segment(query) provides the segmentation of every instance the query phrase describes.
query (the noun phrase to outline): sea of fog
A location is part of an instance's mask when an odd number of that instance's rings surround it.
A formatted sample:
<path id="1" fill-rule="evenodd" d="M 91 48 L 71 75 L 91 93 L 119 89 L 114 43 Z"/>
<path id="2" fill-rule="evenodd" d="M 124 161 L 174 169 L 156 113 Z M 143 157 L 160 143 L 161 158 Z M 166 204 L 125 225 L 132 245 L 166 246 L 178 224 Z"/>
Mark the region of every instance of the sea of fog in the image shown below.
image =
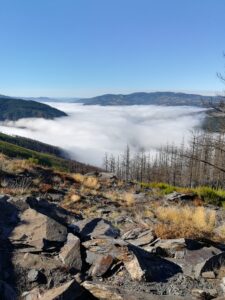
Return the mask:
<path id="1" fill-rule="evenodd" d="M 105 152 L 112 153 L 116 155 L 124 151 L 128 143 L 134 152 L 142 149 L 146 151 L 155 150 L 161 146 L 172 143 L 179 145 L 183 139 L 187 140 L 194 128 L 200 126 L 204 116 L 203 110 L 199 108 L 181 106 L 173 107 L 149 105 L 121 106 L 85 106 L 81 104 L 67 103 L 46 103 L 50 105 L 66 112 L 70 116 L 60 118 L 53 120 L 48 120 L 35 118 L 29 119 L 21 119 L 15 122 L 5 122 L 0 124 L 0 131 L 5 133 L 23 136 L 61 147 L 66 150 L 70 157 L 80 161 L 101 166 Z"/>

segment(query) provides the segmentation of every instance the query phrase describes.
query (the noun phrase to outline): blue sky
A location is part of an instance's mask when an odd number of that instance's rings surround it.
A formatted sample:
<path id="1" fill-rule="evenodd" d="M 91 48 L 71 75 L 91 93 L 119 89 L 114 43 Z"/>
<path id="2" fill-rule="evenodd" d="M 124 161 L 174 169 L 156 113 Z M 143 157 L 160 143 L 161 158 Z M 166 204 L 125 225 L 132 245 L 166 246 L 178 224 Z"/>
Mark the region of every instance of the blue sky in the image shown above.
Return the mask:
<path id="1" fill-rule="evenodd" d="M 52 96 L 83 97 L 107 93 L 126 93 L 138 91 L 170 90 L 208 93 L 223 90 L 225 86 L 216 77 L 217 72 L 225 72 L 225 60 L 222 55 L 225 50 L 225 26 L 224 22 L 225 8 L 225 0 L 39 0 L 35 1 L 27 0 L 0 0 L 0 94 L 23 96 Z"/>

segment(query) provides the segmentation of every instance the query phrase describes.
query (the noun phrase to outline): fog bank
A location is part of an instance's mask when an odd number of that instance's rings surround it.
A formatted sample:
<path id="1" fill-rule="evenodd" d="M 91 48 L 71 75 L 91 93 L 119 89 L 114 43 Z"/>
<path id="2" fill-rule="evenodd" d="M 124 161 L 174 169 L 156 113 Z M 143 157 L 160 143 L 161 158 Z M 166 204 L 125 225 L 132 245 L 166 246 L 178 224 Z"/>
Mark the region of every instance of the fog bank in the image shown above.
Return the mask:
<path id="1" fill-rule="evenodd" d="M 204 113 L 201 108 L 192 107 L 188 107 L 144 106 L 93 106 L 83 106 L 82 104 L 64 103 L 47 103 L 50 105 L 66 112 L 70 116 L 59 118 L 54 120 L 36 119 L 21 119 L 15 122 L 6 122 L 0 125 L 0 131 L 5 133 L 24 136 L 61 147 L 67 151 L 71 157 L 77 160 L 97 165 L 101 165 L 105 151 L 116 155 L 122 152 L 128 143 L 133 151 L 137 151 L 143 149 L 146 151 L 152 150 L 168 143 L 180 144 L 185 137 L 186 140 L 191 130 L 200 125 L 204 117 Z"/>

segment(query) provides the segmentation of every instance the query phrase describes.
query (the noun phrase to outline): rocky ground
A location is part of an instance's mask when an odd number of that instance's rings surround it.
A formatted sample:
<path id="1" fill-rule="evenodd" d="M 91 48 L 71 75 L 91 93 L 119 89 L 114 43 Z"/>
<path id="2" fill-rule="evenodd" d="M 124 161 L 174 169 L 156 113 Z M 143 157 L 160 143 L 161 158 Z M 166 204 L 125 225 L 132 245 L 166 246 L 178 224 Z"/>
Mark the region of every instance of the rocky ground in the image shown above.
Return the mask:
<path id="1" fill-rule="evenodd" d="M 67 300 L 84 299 L 138 300 L 153 299 L 159 300 L 198 299 L 225 299 L 225 264 L 224 209 L 205 205 L 193 195 L 175 193 L 165 196 L 161 195 L 154 189 L 143 187 L 135 183 L 125 183 L 118 180 L 113 174 L 103 173 L 94 173 L 83 176 L 79 174 L 66 174 L 35 166 L 28 165 L 18 161 L 13 163 L 4 158 L 1 162 L 0 231 L 0 299 L 46 300 L 61 299 Z M 173 213 L 171 219 L 168 212 Z"/>

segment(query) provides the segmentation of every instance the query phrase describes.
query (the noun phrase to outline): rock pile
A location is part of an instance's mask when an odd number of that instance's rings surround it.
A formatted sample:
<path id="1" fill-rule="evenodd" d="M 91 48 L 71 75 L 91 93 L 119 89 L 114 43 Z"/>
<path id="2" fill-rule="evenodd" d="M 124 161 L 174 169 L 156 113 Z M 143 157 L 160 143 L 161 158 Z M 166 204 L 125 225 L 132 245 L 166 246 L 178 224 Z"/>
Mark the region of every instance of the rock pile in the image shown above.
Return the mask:
<path id="1" fill-rule="evenodd" d="M 124 216 L 122 223 L 130 222 L 131 226 L 126 230 L 126 226 L 121 230 L 117 228 L 109 221 L 103 217 L 84 218 L 79 214 L 69 212 L 56 203 L 52 203 L 43 198 L 27 197 L 14 198 L 3 195 L 0 198 L 0 299 L 43 300 L 54 300 L 58 299 L 69 300 L 90 300 L 94 299 L 107 300 L 158 300 L 225 299 L 225 250 L 224 245 L 206 240 L 195 240 L 182 238 L 176 239 L 161 239 L 157 237 L 153 229 L 146 228 L 142 225 L 133 224 Z M 115 180 L 114 176 L 102 174 L 102 179 L 107 180 Z M 113 212 L 109 209 L 105 215 Z"/>

